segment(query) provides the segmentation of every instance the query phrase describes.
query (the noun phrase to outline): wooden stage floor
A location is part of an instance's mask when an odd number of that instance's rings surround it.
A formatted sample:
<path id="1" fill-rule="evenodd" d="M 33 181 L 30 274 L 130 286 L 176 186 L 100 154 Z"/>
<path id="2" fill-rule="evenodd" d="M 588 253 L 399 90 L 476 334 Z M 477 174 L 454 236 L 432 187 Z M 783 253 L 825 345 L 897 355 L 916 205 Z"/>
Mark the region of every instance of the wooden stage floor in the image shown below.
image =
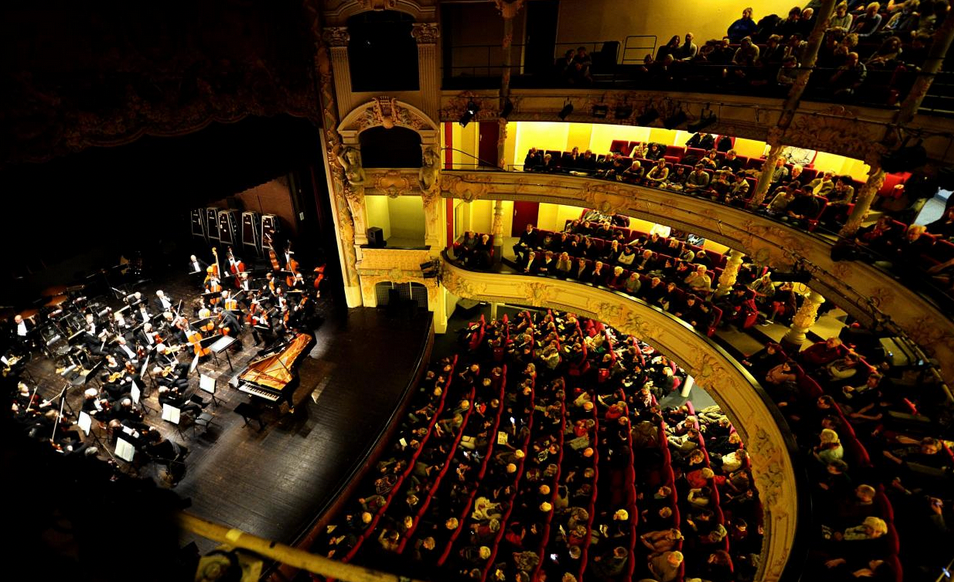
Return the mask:
<path id="1" fill-rule="evenodd" d="M 316 344 L 299 369 L 301 386 L 312 387 L 313 395 L 282 418 L 265 416 L 266 425 L 260 433 L 254 421 L 243 427 L 243 419 L 231 410 L 248 397 L 230 386 L 223 391 L 227 398 L 213 411 L 217 417 L 208 430 L 186 444 L 191 447 L 187 474 L 174 491 L 192 500 L 191 513 L 271 540 L 291 544 L 302 534 L 349 480 L 388 423 L 414 376 L 430 333 L 431 317 L 426 311 L 412 317 L 389 317 L 383 310 L 363 308 L 331 312 L 316 333 Z M 206 540 L 194 539 L 203 552 L 216 546 Z M 183 533 L 183 544 L 194 540 L 191 534 Z"/>

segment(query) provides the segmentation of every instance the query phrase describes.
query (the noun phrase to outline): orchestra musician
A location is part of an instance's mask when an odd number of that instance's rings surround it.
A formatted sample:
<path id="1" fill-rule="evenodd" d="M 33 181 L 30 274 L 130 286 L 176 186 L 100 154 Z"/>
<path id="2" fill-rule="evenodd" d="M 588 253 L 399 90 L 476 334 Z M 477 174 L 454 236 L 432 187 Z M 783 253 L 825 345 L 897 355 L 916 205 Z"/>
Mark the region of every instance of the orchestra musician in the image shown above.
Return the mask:
<path id="1" fill-rule="evenodd" d="M 139 309 L 138 316 L 140 320 L 144 323 L 150 322 L 152 315 L 148 312 L 148 308 L 145 302 L 139 302 Z"/>
<path id="2" fill-rule="evenodd" d="M 191 255 L 188 265 L 188 271 L 191 280 L 196 287 L 200 287 L 202 286 L 208 264 L 195 256 L 197 255 Z"/>
<path id="3" fill-rule="evenodd" d="M 31 347 L 33 334 L 35 326 L 30 318 L 24 318 L 19 314 L 14 317 L 11 333 L 13 344 L 20 349 L 25 352 L 29 351 Z"/>
<path id="4" fill-rule="evenodd" d="M 174 308 L 173 300 L 165 295 L 165 293 L 161 290 L 156 290 L 156 298 L 154 301 L 156 307 L 158 311 L 170 311 Z"/>

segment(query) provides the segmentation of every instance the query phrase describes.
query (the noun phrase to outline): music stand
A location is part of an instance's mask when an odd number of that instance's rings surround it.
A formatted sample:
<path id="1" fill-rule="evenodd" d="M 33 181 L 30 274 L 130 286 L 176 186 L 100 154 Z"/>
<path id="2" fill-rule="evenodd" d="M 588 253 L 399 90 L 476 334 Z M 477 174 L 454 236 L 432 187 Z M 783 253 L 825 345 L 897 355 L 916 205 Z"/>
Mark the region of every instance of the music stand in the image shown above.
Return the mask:
<path id="1" fill-rule="evenodd" d="M 85 435 L 88 436 L 91 434 L 92 424 L 92 418 L 86 411 L 80 411 L 78 419 L 78 425 Z"/>
<path id="2" fill-rule="evenodd" d="M 202 391 L 210 394 L 213 402 L 217 407 L 219 403 L 215 397 L 216 387 L 216 381 L 213 377 L 200 373 L 199 382 L 199 387 Z"/>
<path id="3" fill-rule="evenodd" d="M 117 436 L 117 442 L 115 450 L 115 456 L 129 463 L 132 463 L 135 457 L 135 447 L 123 438 Z"/>
<path id="4" fill-rule="evenodd" d="M 208 346 L 217 365 L 218 363 L 217 355 L 223 351 L 225 351 L 227 360 L 231 371 L 234 371 L 228 350 L 237 340 L 235 337 L 221 335 L 223 336 L 213 336 L 202 341 L 204 348 L 206 340 L 211 339 L 215 340 Z"/>
<path id="5" fill-rule="evenodd" d="M 193 359 L 190 365 L 190 367 L 188 373 L 191 374 L 195 371 L 198 365 L 200 357 L 197 353 Z"/>
<path id="6" fill-rule="evenodd" d="M 169 422 L 175 425 L 177 433 L 182 437 L 180 424 L 181 416 L 181 410 L 177 407 L 167 404 L 162 404 L 162 413 L 161 417 L 163 421 Z"/>
<path id="7" fill-rule="evenodd" d="M 96 374 L 105 367 L 106 362 L 105 357 L 91 367 L 85 377 L 83 384 L 88 384 L 91 378 L 95 378 Z"/>

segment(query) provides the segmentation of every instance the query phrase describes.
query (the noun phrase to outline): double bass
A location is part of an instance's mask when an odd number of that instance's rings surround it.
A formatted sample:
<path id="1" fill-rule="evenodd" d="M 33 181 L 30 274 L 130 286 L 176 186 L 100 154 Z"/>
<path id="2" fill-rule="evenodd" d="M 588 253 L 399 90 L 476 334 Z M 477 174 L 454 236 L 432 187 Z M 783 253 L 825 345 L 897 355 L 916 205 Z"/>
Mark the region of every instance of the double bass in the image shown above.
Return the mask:
<path id="1" fill-rule="evenodd" d="M 273 246 L 271 234 L 266 234 L 266 241 L 268 245 L 269 251 L 269 257 L 273 270 L 277 271 L 281 269 L 276 253 Z"/>

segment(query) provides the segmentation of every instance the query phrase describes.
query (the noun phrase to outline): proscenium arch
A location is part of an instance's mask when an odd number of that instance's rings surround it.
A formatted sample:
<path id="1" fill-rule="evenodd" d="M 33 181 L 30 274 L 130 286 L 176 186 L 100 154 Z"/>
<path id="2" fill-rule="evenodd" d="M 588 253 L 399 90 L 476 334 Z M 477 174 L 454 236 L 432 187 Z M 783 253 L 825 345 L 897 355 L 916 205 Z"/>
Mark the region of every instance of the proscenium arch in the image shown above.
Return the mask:
<path id="1" fill-rule="evenodd" d="M 569 205 L 623 214 L 689 231 L 743 252 L 759 263 L 785 269 L 800 261 L 808 266 L 812 274 L 811 288 L 838 302 L 840 307 L 862 322 L 875 323 L 886 313 L 903 333 L 938 362 L 941 375 L 948 385 L 954 384 L 954 320 L 941 309 L 912 290 L 898 284 L 892 277 L 873 266 L 853 261 L 836 261 L 831 258 L 831 241 L 780 223 L 762 215 L 683 194 L 597 179 L 518 172 L 488 171 L 481 172 L 446 170 L 441 174 L 441 195 L 448 198 L 527 201 Z"/>
<path id="2" fill-rule="evenodd" d="M 717 402 L 742 436 L 752 460 L 752 470 L 765 513 L 765 538 L 758 580 L 769 581 L 779 580 L 790 557 L 796 565 L 802 560 L 795 551 L 803 547 L 804 540 L 796 541 L 795 535 L 799 520 L 808 524 L 809 503 L 798 498 L 798 490 L 807 487 L 803 473 L 794 467 L 791 455 L 797 450 L 791 437 L 783 434 L 784 419 L 748 372 L 711 340 L 697 333 L 684 322 L 671 315 L 634 298 L 582 284 L 532 276 L 471 272 L 444 260 L 442 283 L 450 293 L 467 299 L 562 309 L 599 320 L 623 332 L 649 343 L 683 367 Z"/>

